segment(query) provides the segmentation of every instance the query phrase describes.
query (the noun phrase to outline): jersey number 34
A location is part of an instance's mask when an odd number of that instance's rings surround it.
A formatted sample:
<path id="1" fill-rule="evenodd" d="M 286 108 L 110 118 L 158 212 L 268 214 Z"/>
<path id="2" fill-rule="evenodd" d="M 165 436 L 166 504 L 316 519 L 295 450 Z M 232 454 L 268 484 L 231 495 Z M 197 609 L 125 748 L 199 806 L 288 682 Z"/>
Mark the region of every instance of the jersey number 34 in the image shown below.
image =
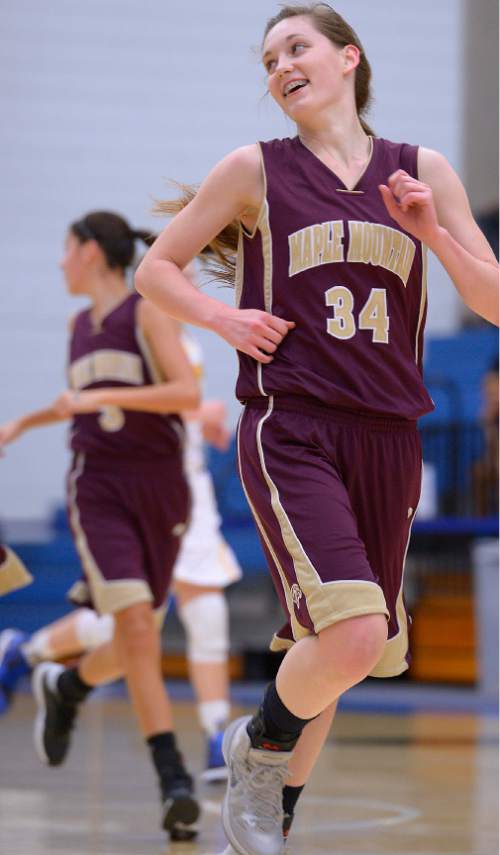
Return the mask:
<path id="1" fill-rule="evenodd" d="M 372 342 L 388 344 L 389 340 L 389 317 L 387 311 L 387 297 L 385 289 L 375 288 L 371 290 L 369 297 L 359 314 L 357 327 L 354 312 L 354 297 L 351 291 L 345 286 L 336 286 L 327 290 L 325 294 L 326 305 L 333 308 L 333 318 L 327 318 L 327 332 L 334 337 L 343 340 L 350 339 L 355 335 L 357 330 L 370 330 L 372 334 Z"/>

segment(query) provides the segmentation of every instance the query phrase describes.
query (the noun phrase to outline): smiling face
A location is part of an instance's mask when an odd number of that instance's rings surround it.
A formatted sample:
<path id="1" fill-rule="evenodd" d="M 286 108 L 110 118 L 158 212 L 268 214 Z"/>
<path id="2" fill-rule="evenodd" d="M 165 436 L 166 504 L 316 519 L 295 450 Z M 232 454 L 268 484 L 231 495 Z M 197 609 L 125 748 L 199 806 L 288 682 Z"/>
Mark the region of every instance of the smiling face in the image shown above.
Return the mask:
<path id="1" fill-rule="evenodd" d="M 281 21 L 269 31 L 264 41 L 262 53 L 262 60 L 268 76 L 268 89 L 279 106 L 297 123 L 307 123 L 307 119 L 333 106 L 347 96 L 354 98 L 354 73 L 359 61 L 359 49 L 354 46 L 338 47 L 328 38 L 317 30 L 309 16 L 294 16 Z"/>

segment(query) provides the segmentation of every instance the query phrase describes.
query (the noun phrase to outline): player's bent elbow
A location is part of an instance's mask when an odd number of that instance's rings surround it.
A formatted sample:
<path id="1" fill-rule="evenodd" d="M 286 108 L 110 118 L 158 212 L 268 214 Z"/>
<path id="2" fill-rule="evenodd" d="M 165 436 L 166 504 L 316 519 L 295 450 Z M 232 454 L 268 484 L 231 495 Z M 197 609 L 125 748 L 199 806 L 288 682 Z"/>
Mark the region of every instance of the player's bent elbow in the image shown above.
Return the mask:
<path id="1" fill-rule="evenodd" d="M 143 259 L 137 268 L 134 275 L 134 285 L 135 289 L 142 297 L 149 297 L 148 288 L 151 279 L 150 273 L 148 271 L 149 266 L 145 259 Z"/>
<path id="2" fill-rule="evenodd" d="M 169 275 L 173 272 L 180 272 L 180 269 L 176 263 L 164 258 L 148 258 L 147 254 L 139 265 L 134 276 L 134 284 L 135 288 L 140 295 L 153 301 L 154 303 L 154 297 L 158 292 L 158 283 L 165 285 Z"/>

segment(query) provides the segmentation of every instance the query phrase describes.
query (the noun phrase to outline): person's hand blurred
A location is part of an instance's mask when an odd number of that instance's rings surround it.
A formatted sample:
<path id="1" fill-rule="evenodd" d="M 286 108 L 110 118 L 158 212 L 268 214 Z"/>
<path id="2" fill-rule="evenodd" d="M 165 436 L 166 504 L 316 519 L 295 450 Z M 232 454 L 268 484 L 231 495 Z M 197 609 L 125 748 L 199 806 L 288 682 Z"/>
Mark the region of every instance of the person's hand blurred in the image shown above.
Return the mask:
<path id="1" fill-rule="evenodd" d="M 19 420 L 15 419 L 0 425 L 0 454 L 2 454 L 2 450 L 5 446 L 14 441 L 22 434 L 22 428 Z"/>
<path id="2" fill-rule="evenodd" d="M 202 403 L 198 412 L 198 417 L 202 431 L 203 437 L 205 441 L 219 450 L 224 452 L 229 447 L 231 434 L 226 424 L 226 420 L 227 414 L 224 402 L 219 400 L 210 400 Z"/>

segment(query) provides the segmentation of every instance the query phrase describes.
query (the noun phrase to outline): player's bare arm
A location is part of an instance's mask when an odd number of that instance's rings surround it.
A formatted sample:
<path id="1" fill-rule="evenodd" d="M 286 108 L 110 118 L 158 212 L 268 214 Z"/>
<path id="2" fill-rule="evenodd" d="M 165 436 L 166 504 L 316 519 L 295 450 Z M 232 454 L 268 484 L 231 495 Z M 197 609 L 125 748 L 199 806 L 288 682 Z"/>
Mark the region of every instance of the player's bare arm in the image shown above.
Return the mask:
<path id="1" fill-rule="evenodd" d="M 0 448 L 12 443 L 28 430 L 39 427 L 47 426 L 56 423 L 65 419 L 53 406 L 46 408 L 34 411 L 18 418 L 9 421 L 0 426 Z"/>
<path id="2" fill-rule="evenodd" d="M 152 355 L 160 375 L 154 384 L 134 389 L 129 387 L 113 387 L 77 392 L 69 390 L 61 394 L 53 405 L 64 419 L 76 414 L 94 412 L 106 406 L 115 406 L 125 410 L 155 413 L 173 413 L 199 406 L 199 388 L 192 368 L 184 352 L 175 321 L 146 301 L 140 301 L 138 308 L 138 327 Z"/>
<path id="3" fill-rule="evenodd" d="M 432 150 L 419 148 L 419 181 L 400 169 L 389 178 L 388 186 L 382 185 L 380 190 L 389 213 L 401 226 L 427 245 L 436 255 L 444 266 L 465 303 L 471 310 L 498 326 L 498 301 L 499 297 L 498 276 L 498 264 L 492 250 L 473 217 L 465 190 L 458 176 L 444 156 Z"/>
<path id="4" fill-rule="evenodd" d="M 206 178 L 192 202 L 165 228 L 138 268 L 135 279 L 137 290 L 170 315 L 180 320 L 213 330 L 235 347 L 264 363 L 272 361 L 272 355 L 293 323 L 258 310 L 241 310 L 228 307 L 197 289 L 182 272 L 189 262 L 204 249 L 224 227 L 235 220 L 240 220 L 250 230 L 255 224 L 264 195 L 264 186 L 259 154 L 256 144 L 238 149 L 223 159 Z"/>

